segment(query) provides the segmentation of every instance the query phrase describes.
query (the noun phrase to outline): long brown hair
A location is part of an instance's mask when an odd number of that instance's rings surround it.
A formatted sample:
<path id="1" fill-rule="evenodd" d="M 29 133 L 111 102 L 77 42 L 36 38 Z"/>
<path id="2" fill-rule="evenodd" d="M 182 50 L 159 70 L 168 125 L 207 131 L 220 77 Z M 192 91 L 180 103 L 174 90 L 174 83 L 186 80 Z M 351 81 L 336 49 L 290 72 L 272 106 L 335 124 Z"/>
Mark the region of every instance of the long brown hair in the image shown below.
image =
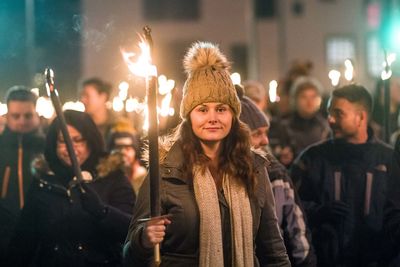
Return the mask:
<path id="1" fill-rule="evenodd" d="M 251 154 L 250 133 L 249 128 L 235 117 L 234 116 L 231 129 L 229 133 L 222 142 L 222 148 L 219 157 L 219 169 L 230 176 L 242 182 L 247 188 L 249 195 L 252 196 L 255 188 L 255 176 L 253 168 L 253 159 Z M 192 180 L 193 176 L 192 170 L 195 163 L 205 166 L 210 160 L 203 152 L 199 138 L 193 133 L 190 117 L 180 123 L 173 133 L 173 139 L 182 143 L 183 155 L 186 161 L 184 165 L 184 174 Z"/>

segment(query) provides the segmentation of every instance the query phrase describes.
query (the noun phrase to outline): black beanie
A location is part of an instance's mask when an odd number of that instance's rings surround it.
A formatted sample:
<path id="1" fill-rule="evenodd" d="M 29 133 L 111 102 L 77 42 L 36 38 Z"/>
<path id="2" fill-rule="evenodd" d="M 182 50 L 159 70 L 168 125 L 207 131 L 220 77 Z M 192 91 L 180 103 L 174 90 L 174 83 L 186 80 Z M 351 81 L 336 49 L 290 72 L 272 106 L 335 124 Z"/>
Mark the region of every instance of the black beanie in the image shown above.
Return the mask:
<path id="1" fill-rule="evenodd" d="M 251 99 L 246 96 L 244 96 L 244 92 L 243 88 L 239 85 L 235 85 L 235 87 L 241 103 L 241 107 L 240 120 L 248 125 L 251 131 L 253 131 L 261 127 L 269 127 L 269 121 L 265 114 L 261 111 Z"/>
<path id="2" fill-rule="evenodd" d="M 140 141 L 138 136 L 132 133 L 125 131 L 117 131 L 112 134 L 109 138 L 107 142 L 107 147 L 108 151 L 113 151 L 116 147 L 121 146 L 130 146 L 135 150 L 136 154 L 136 158 L 140 158 Z"/>

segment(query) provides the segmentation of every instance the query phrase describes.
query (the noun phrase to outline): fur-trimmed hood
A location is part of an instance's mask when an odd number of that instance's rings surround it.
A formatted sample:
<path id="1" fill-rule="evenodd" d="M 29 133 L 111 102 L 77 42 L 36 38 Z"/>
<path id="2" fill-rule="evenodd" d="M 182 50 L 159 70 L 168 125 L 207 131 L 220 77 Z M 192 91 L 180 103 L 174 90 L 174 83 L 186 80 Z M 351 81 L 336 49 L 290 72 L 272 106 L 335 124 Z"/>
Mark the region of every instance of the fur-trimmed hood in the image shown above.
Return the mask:
<path id="1" fill-rule="evenodd" d="M 85 176 L 85 174 L 90 172 L 82 171 L 84 180 L 95 180 L 104 178 L 116 171 L 124 171 L 124 164 L 122 154 L 118 152 L 115 152 L 101 159 L 95 169 L 94 173 L 90 173 L 92 177 Z M 46 176 L 54 176 L 55 174 L 51 169 L 45 159 L 43 155 L 41 154 L 33 160 L 31 165 L 31 169 L 33 176 L 40 179 Z"/>

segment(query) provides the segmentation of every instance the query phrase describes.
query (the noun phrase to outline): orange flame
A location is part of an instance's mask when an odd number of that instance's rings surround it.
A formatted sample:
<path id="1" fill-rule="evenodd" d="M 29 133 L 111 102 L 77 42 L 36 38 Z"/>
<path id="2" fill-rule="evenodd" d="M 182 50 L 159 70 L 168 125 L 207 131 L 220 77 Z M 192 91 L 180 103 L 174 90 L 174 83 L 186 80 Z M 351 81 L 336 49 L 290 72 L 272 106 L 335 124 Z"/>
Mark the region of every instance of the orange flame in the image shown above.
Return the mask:
<path id="1" fill-rule="evenodd" d="M 139 49 L 140 47 L 142 53 L 138 56 L 133 52 L 126 52 L 122 50 L 121 50 L 124 60 L 132 74 L 142 77 L 157 76 L 157 71 L 156 66 L 152 64 L 152 61 L 150 53 L 150 48 L 148 44 L 141 38 L 142 39 L 139 43 Z M 136 62 L 132 60 L 137 59 Z"/>

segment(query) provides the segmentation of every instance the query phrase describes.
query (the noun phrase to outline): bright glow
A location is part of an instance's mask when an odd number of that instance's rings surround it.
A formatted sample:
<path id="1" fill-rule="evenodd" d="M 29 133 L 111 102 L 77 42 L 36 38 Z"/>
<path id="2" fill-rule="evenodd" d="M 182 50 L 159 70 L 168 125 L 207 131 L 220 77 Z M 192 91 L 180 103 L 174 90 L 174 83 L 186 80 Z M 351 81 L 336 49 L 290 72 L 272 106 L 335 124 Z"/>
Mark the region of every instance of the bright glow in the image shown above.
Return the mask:
<path id="1" fill-rule="evenodd" d="M 62 106 L 63 111 L 68 110 L 74 110 L 83 112 L 85 111 L 85 107 L 83 103 L 79 101 L 73 102 L 74 101 L 69 101 L 65 103 L 64 102 L 63 108 Z"/>
<path id="2" fill-rule="evenodd" d="M 7 114 L 8 111 L 7 106 L 5 103 L 1 103 L 0 101 L 0 116 L 2 116 L 6 114 Z"/>
<path id="3" fill-rule="evenodd" d="M 139 46 L 141 50 L 141 55 L 137 57 L 135 53 L 131 52 L 127 52 L 121 51 L 123 56 L 124 60 L 128 66 L 129 70 L 135 75 L 142 77 L 158 76 L 157 75 L 157 71 L 156 66 L 151 64 L 150 48 L 147 43 L 142 40 L 139 44 Z M 132 61 L 132 58 L 137 58 L 137 61 L 135 62 Z"/>
<path id="4" fill-rule="evenodd" d="M 241 77 L 239 73 L 235 72 L 236 73 L 232 73 L 230 76 L 232 81 L 234 85 L 240 85 L 241 83 Z"/>
<path id="5" fill-rule="evenodd" d="M 30 91 L 38 97 L 39 96 L 39 92 L 40 92 L 39 88 L 32 88 Z"/>
<path id="6" fill-rule="evenodd" d="M 136 97 L 135 99 L 131 97 L 127 99 L 125 103 L 125 108 L 126 112 L 134 112 L 138 113 L 143 111 L 143 107 L 141 103 L 140 104 Z"/>
<path id="7" fill-rule="evenodd" d="M 121 81 L 123 82 L 120 82 L 119 87 L 118 85 L 119 90 L 128 91 L 129 87 L 129 83 L 125 81 Z"/>
<path id="8" fill-rule="evenodd" d="M 386 80 L 392 77 L 392 71 L 390 67 L 392 64 L 396 59 L 396 55 L 395 53 L 391 53 L 387 56 L 386 61 L 383 62 L 383 68 L 384 68 L 381 73 L 381 78 L 382 80 Z"/>
<path id="9" fill-rule="evenodd" d="M 47 119 L 49 119 L 53 117 L 55 112 L 51 100 L 47 97 L 42 97 L 44 96 L 37 98 L 36 109 L 36 110 L 40 117 L 41 116 Z"/>
<path id="10" fill-rule="evenodd" d="M 164 75 L 160 75 L 158 78 L 158 88 L 159 94 L 164 95 L 165 95 L 171 92 L 175 87 L 175 81 L 170 79 L 167 80 L 167 77 Z"/>
<path id="11" fill-rule="evenodd" d="M 390 67 L 392 64 L 396 59 L 396 54 L 394 53 L 390 53 L 387 57 L 387 61 Z M 399 37 L 400 39 L 400 36 Z"/>
<path id="12" fill-rule="evenodd" d="M 392 70 L 389 69 L 388 71 L 384 70 L 383 70 L 381 74 L 381 78 L 382 80 L 386 80 L 390 78 L 391 78 L 392 74 Z"/>
<path id="13" fill-rule="evenodd" d="M 127 82 L 123 81 L 119 84 L 118 89 L 119 87 L 119 95 L 118 93 L 119 97 L 123 100 L 126 100 L 128 96 L 129 84 Z"/>
<path id="14" fill-rule="evenodd" d="M 114 111 L 119 112 L 123 110 L 124 108 L 124 103 L 122 99 L 120 97 L 116 96 L 113 99 L 113 101 L 112 106 Z"/>
<path id="15" fill-rule="evenodd" d="M 278 84 L 276 80 L 272 80 L 271 82 L 270 80 L 269 87 L 269 98 L 271 103 L 277 102 L 279 97 L 278 98 L 277 91 Z"/>
<path id="16" fill-rule="evenodd" d="M 352 81 L 353 80 L 354 72 L 354 67 L 351 60 L 350 59 L 346 59 L 344 63 L 345 67 L 345 71 L 344 75 L 346 80 L 348 81 Z"/>
<path id="17" fill-rule="evenodd" d="M 159 114 L 163 117 L 165 117 L 169 115 L 170 113 L 170 103 L 172 98 L 172 94 L 170 93 L 168 93 L 163 99 L 161 103 L 161 107 L 159 111 Z"/>
<path id="18" fill-rule="evenodd" d="M 144 118 L 143 125 L 142 129 L 147 132 L 149 128 L 149 120 L 148 109 L 146 105 L 146 108 L 144 110 Z"/>
<path id="19" fill-rule="evenodd" d="M 329 72 L 328 76 L 331 81 L 332 86 L 336 87 L 337 86 L 338 86 L 340 80 L 341 74 L 339 71 L 332 69 L 334 70 L 329 71 Z"/>
<path id="20" fill-rule="evenodd" d="M 123 101 L 127 99 L 128 95 L 128 91 L 126 90 L 120 90 L 118 94 L 118 96 L 122 101 L 123 99 Z"/>

